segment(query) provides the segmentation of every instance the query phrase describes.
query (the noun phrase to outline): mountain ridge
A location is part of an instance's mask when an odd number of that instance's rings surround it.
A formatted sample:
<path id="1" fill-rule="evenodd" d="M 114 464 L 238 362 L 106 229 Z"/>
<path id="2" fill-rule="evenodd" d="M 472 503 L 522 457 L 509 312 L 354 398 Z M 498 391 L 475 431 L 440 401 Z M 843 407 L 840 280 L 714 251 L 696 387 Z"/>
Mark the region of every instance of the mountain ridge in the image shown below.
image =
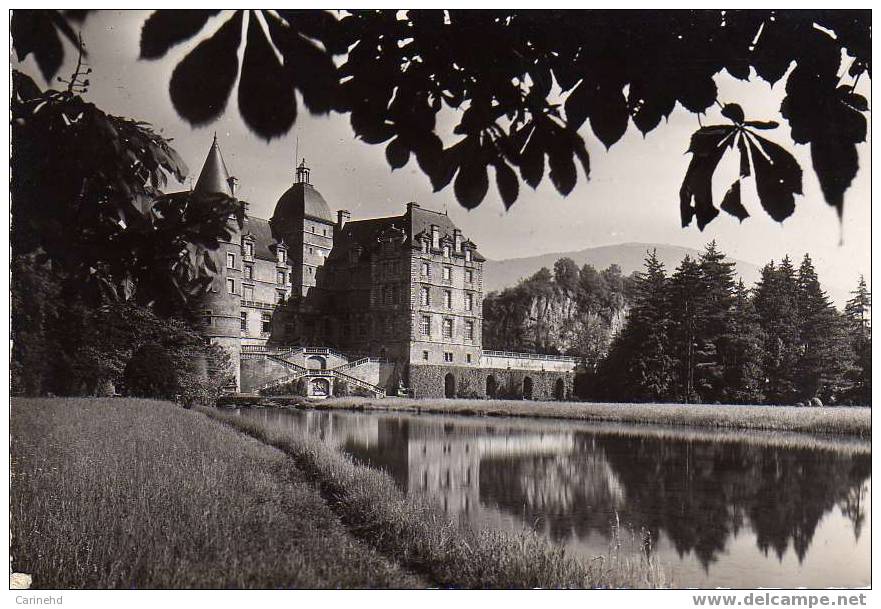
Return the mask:
<path id="1" fill-rule="evenodd" d="M 589 263 L 598 270 L 602 270 L 613 264 L 618 264 L 623 274 L 628 275 L 643 268 L 643 263 L 648 251 L 655 249 L 659 260 L 663 263 L 668 274 L 672 273 L 686 255 L 694 257 L 700 256 L 703 250 L 689 247 L 659 243 L 627 242 L 623 243 L 593 247 L 572 251 L 551 253 L 496 260 L 487 259 L 484 265 L 484 292 L 499 291 L 505 288 L 515 286 L 520 280 L 530 276 L 543 267 L 552 270 L 554 262 L 560 258 L 569 257 L 580 267 Z M 761 266 L 744 260 L 728 257 L 735 265 L 735 271 L 748 287 L 753 287 L 761 276 Z M 823 284 L 830 298 L 838 307 L 842 307 L 849 297 L 849 289 L 841 286 Z"/>

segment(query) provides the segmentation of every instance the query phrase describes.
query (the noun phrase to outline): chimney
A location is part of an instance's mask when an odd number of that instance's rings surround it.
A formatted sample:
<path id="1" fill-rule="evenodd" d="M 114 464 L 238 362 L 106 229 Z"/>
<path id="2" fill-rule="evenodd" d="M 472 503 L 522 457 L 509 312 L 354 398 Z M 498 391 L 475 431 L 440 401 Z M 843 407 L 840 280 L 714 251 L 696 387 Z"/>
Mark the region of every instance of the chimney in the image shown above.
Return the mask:
<path id="1" fill-rule="evenodd" d="M 339 210 L 337 213 L 338 217 L 337 226 L 337 230 L 342 229 L 351 216 L 350 212 L 347 210 Z"/>
<path id="2" fill-rule="evenodd" d="M 439 242 L 440 238 L 439 233 L 439 227 L 433 224 L 430 226 L 431 232 L 432 244 L 432 248 L 436 250 L 440 248 L 440 244 Z"/>
<path id="3" fill-rule="evenodd" d="M 454 240 L 454 252 L 460 252 L 462 248 L 462 242 L 463 242 L 461 230 L 457 228 L 453 230 Z"/>
<path id="4" fill-rule="evenodd" d="M 419 208 L 420 206 L 415 202 L 411 202 L 413 201 L 407 203 L 407 213 L 412 214 L 413 207 L 414 208 Z"/>
<path id="5" fill-rule="evenodd" d="M 238 179 L 234 176 L 230 176 L 227 180 L 229 186 L 230 194 L 234 199 L 236 195 L 236 188 L 238 183 Z"/>

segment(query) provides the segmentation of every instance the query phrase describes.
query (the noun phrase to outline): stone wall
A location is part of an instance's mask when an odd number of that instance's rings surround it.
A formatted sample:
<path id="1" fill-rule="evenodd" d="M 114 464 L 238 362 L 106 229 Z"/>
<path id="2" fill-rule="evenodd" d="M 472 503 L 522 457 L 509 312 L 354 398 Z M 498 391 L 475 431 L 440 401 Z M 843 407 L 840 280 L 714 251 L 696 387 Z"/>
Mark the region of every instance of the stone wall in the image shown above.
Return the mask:
<path id="1" fill-rule="evenodd" d="M 568 399 L 572 397 L 574 372 L 541 371 L 486 368 L 474 368 L 459 366 L 426 366 L 410 366 L 408 370 L 408 386 L 414 390 L 416 398 L 444 398 L 447 387 L 447 375 L 452 374 L 453 396 L 463 398 L 493 398 L 550 400 L 559 399 Z"/>
<path id="2" fill-rule="evenodd" d="M 250 356 L 245 354 L 241 361 L 241 392 L 246 393 L 255 392 L 257 387 L 274 380 L 283 378 L 292 373 L 285 366 L 268 358 L 260 356 Z"/>

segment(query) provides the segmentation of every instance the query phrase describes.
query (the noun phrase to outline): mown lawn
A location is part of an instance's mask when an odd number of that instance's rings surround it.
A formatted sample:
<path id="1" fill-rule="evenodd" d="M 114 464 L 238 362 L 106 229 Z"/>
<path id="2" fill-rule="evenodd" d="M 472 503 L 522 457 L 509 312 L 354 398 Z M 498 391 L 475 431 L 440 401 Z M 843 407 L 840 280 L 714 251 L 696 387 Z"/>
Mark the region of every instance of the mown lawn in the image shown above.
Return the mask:
<path id="1" fill-rule="evenodd" d="M 35 588 L 299 588 L 418 587 L 426 584 L 351 535 L 288 455 L 196 413 L 164 402 L 123 399 L 13 399 L 11 407 L 11 550 L 13 571 L 31 574 Z"/>

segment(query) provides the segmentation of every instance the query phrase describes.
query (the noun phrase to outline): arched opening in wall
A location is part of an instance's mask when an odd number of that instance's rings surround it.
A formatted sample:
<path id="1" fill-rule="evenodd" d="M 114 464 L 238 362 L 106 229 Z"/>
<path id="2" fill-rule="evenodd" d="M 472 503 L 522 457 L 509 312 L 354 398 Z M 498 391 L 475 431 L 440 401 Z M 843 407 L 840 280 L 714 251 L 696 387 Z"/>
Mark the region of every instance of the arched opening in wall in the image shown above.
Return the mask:
<path id="1" fill-rule="evenodd" d="M 556 400 L 563 400 L 565 396 L 565 386 L 564 382 L 562 378 L 558 378 L 555 384 L 554 392 L 554 396 Z"/>
<path id="2" fill-rule="evenodd" d="M 493 375 L 489 375 L 486 379 L 486 396 L 489 398 L 495 398 L 497 394 L 498 390 L 498 383 L 496 379 Z"/>
<path id="3" fill-rule="evenodd" d="M 314 378 L 310 380 L 309 389 L 309 395 L 313 397 L 326 397 L 330 395 L 330 385 L 328 379 L 322 378 Z"/>
<path id="4" fill-rule="evenodd" d="M 322 370 L 326 369 L 326 362 L 325 358 L 317 355 L 312 355 L 307 358 L 305 363 L 307 368 L 311 370 Z"/>
<path id="5" fill-rule="evenodd" d="M 533 397 L 533 381 L 530 377 L 526 376 L 523 381 L 523 399 L 531 400 Z"/>
<path id="6" fill-rule="evenodd" d="M 454 398 L 456 390 L 456 383 L 454 375 L 451 373 L 447 373 L 444 378 L 444 394 L 446 398 Z"/>

